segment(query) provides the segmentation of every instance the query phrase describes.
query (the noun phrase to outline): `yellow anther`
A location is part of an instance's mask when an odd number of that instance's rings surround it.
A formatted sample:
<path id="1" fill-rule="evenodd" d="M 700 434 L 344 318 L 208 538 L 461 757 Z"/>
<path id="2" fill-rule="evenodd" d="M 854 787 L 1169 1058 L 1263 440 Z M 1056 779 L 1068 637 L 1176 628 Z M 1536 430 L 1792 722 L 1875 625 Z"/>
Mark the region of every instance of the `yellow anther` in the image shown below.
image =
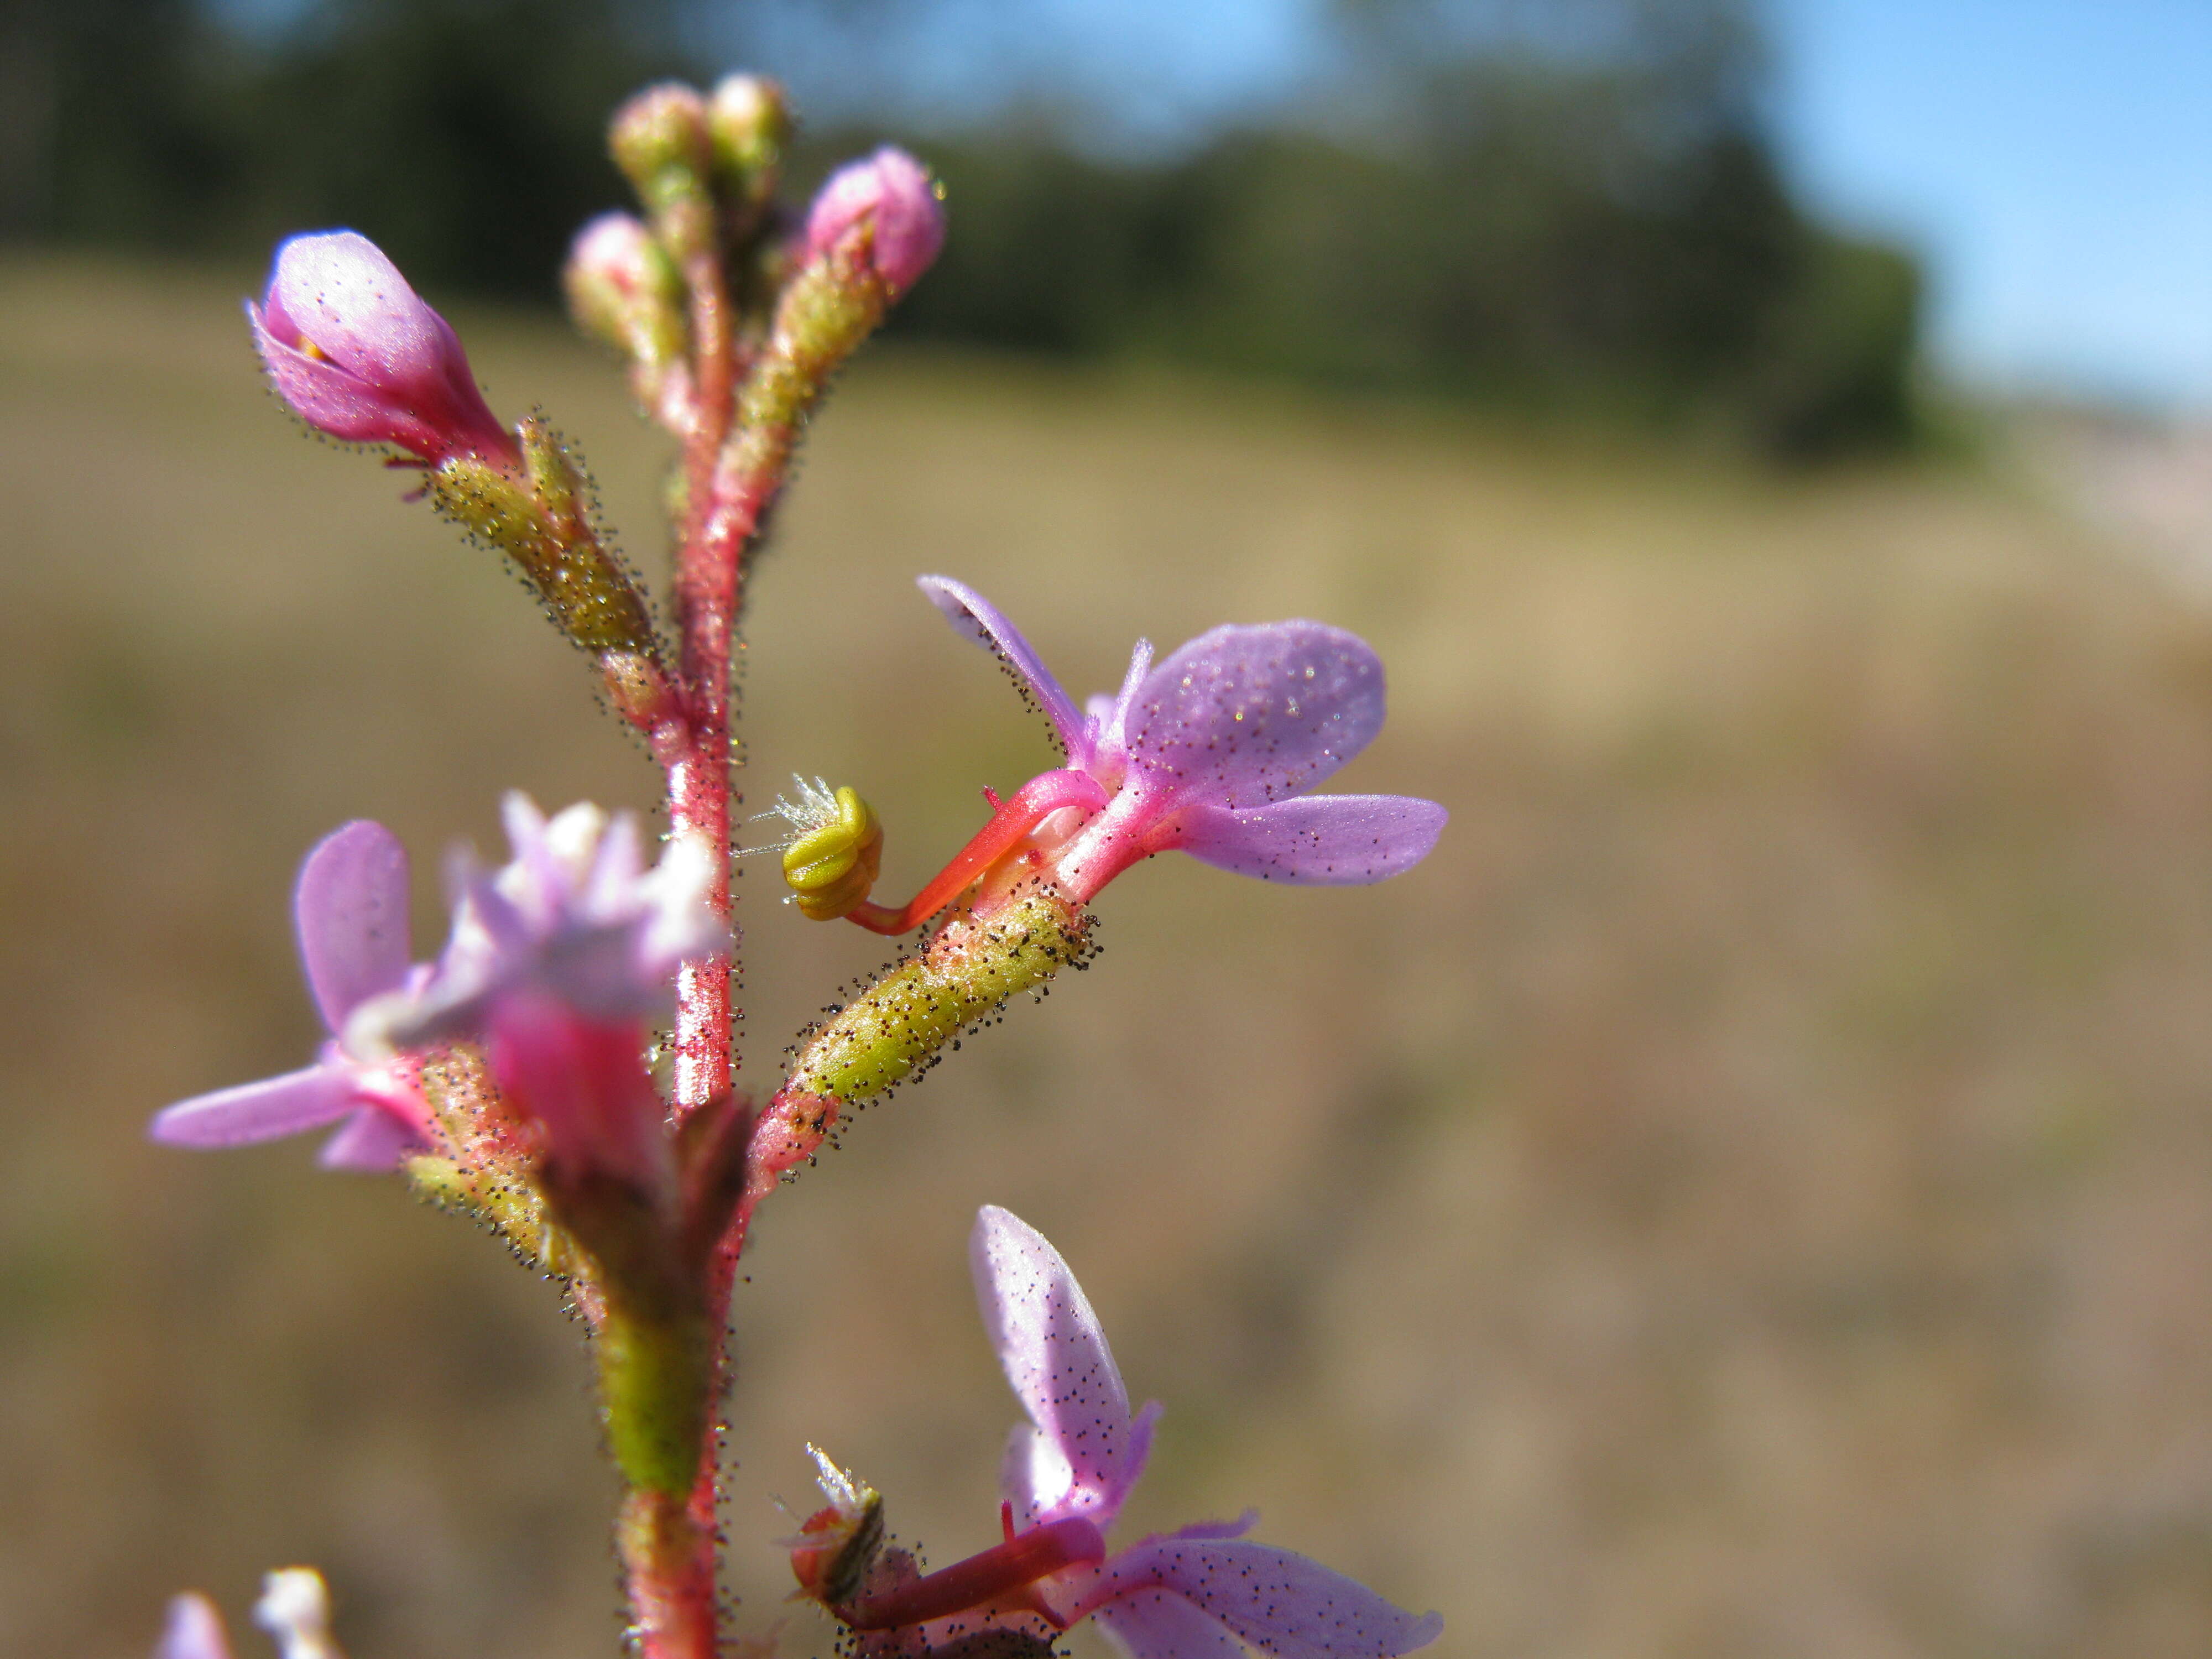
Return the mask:
<path id="1" fill-rule="evenodd" d="M 867 898 L 878 873 L 884 838 L 881 825 L 870 806 L 849 787 L 835 791 L 835 815 L 804 832 L 782 854 L 781 869 L 802 914 L 810 919 L 827 921 L 842 918 Z"/>

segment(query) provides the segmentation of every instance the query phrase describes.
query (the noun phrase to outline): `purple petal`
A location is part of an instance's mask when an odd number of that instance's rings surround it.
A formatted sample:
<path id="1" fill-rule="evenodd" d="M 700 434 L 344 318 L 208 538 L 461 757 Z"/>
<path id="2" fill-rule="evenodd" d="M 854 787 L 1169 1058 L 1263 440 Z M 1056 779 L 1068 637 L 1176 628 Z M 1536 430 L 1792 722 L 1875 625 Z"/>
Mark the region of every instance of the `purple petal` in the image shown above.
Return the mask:
<path id="1" fill-rule="evenodd" d="M 1380 659 L 1364 642 L 1348 632 L 1304 620 L 1263 625 L 1219 627 L 1181 647 L 1152 672 L 1139 688 L 1126 716 L 1126 744 L 1133 765 L 1147 775 L 1152 790 L 1224 808 L 1251 808 L 1303 793 L 1328 777 L 1372 739 L 1384 720 L 1384 677 Z"/>
<path id="2" fill-rule="evenodd" d="M 917 584 L 963 635 L 998 654 L 1026 697 L 1046 714 L 1072 765 L 1080 768 L 1088 759 L 1088 729 L 1084 715 L 1016 627 L 987 599 L 963 584 L 939 575 L 919 577 Z"/>
<path id="3" fill-rule="evenodd" d="M 1241 1540 L 1173 1535 L 1148 1539 L 1111 1559 L 1102 1571 L 1102 1587 L 1119 1583 L 1131 1588 L 1105 1604 L 1118 1606 L 1145 1588 L 1172 1590 L 1251 1644 L 1279 1659 L 1392 1659 L 1433 1642 L 1443 1628 L 1439 1613 L 1415 1617 L 1358 1583 L 1294 1553 Z"/>
<path id="4" fill-rule="evenodd" d="M 349 1070 L 341 1064 L 319 1066 L 199 1096 L 166 1108 L 154 1117 L 149 1131 L 151 1139 L 168 1145 L 201 1148 L 223 1148 L 265 1140 L 319 1127 L 336 1121 L 358 1104 Z"/>
<path id="5" fill-rule="evenodd" d="M 311 988 L 329 1030 L 338 1032 L 352 1010 L 369 997 L 399 987 L 410 969 L 409 868 L 406 852 L 391 831 L 372 821 L 356 819 L 328 836 L 313 849 L 303 864 L 295 892 L 295 911 L 300 945 Z"/>
<path id="6" fill-rule="evenodd" d="M 1206 862 L 1243 875 L 1297 884 L 1364 884 L 1396 875 L 1424 859 L 1432 848 L 1449 816 L 1438 804 L 1418 798 L 1382 795 L 1328 795 L 1291 799 L 1237 812 L 1200 804 L 1186 808 L 1176 823 L 1173 843 Z"/>
<path id="7" fill-rule="evenodd" d="M 982 1318 L 1008 1380 L 1037 1431 L 1019 1453 L 1010 1445 L 1006 1473 L 1023 1470 L 1018 1486 L 1005 1495 L 1026 1510 L 1024 1522 L 1082 1515 L 1107 1528 L 1139 1471 L 1132 1460 L 1132 1427 L 1127 1395 L 1096 1316 L 1064 1261 L 1042 1235 L 1002 1208 L 984 1206 L 971 1237 L 971 1263 Z"/>
<path id="8" fill-rule="evenodd" d="M 206 1597 L 195 1592 L 176 1595 L 169 1604 L 165 1627 L 152 1659 L 232 1659 L 221 1616 Z"/>
<path id="9" fill-rule="evenodd" d="M 399 1167 L 410 1153 L 427 1150 L 427 1144 L 416 1131 L 392 1113 L 372 1106 L 360 1109 L 324 1144 L 317 1160 L 325 1169 L 371 1173 L 387 1173 Z"/>
<path id="10" fill-rule="evenodd" d="M 1249 1659 L 1249 1650 L 1224 1626 L 1177 1595 L 1164 1590 L 1148 1589 L 1133 1592 L 1099 1608 L 1092 1616 L 1095 1623 L 1108 1634 L 1115 1647 L 1131 1659 Z"/>

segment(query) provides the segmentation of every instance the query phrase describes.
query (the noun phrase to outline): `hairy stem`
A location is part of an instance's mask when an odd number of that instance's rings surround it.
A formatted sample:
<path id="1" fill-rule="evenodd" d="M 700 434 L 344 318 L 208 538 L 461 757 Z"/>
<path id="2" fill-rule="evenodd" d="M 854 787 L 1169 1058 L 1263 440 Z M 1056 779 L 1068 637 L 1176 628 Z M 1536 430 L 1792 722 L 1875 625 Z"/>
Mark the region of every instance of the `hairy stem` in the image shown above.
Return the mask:
<path id="1" fill-rule="evenodd" d="M 716 1541 L 712 1522 L 700 1526 L 686 1499 L 649 1490 L 631 1492 L 624 1499 L 617 1525 L 617 1543 L 624 1572 L 636 1650 L 647 1659 L 718 1659 Z"/>

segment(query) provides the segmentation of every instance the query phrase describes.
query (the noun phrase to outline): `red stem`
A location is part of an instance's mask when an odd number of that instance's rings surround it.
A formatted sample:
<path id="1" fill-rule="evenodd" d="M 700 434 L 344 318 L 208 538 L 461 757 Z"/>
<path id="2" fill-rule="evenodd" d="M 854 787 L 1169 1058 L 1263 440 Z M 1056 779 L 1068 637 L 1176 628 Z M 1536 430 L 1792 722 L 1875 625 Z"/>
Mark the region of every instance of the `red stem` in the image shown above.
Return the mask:
<path id="1" fill-rule="evenodd" d="M 1040 1579 L 1076 1564 L 1101 1562 L 1106 1554 L 1103 1537 L 1096 1525 L 1081 1516 L 1070 1516 L 1032 1529 L 934 1573 L 833 1610 L 849 1626 L 857 1630 L 884 1630 L 911 1626 L 1010 1599 Z"/>
<path id="2" fill-rule="evenodd" d="M 1109 799 L 1103 787 L 1084 772 L 1060 769 L 1039 775 L 1000 805 L 993 817 L 909 903 L 896 911 L 866 900 L 846 918 L 872 932 L 885 934 L 902 933 L 921 925 L 955 899 L 1047 817 L 1071 805 L 1096 812 Z"/>
<path id="3" fill-rule="evenodd" d="M 671 830 L 696 839 L 713 860 L 712 901 L 725 918 L 730 911 L 731 664 L 740 596 L 742 555 L 757 516 L 757 504 L 718 489 L 717 466 L 732 422 L 735 386 L 735 321 L 719 252 L 710 249 L 685 263 L 691 306 L 696 413 L 684 454 L 689 507 L 675 559 L 674 600 L 682 719 L 654 729 L 653 754 L 665 769 Z M 696 1480 L 687 1498 L 635 1492 L 627 1502 L 623 1528 L 629 1596 L 641 1659 L 714 1659 L 718 1651 L 716 1517 L 720 1398 L 726 1385 L 726 1361 L 719 1339 L 713 1349 L 708 1422 Z M 673 1110 L 679 1121 L 723 1096 L 732 1083 L 732 957 L 724 954 L 684 965 L 678 975 L 673 1071 Z M 736 1261 L 719 1255 L 708 1271 L 707 1310 L 717 1334 L 722 1329 Z"/>
<path id="4" fill-rule="evenodd" d="M 688 741 L 666 763 L 672 829 L 696 837 L 715 861 L 712 893 L 721 915 L 729 910 L 730 677 L 744 542 L 751 523 L 736 530 L 715 489 L 717 462 L 729 431 L 734 400 L 734 320 L 719 252 L 711 249 L 686 262 L 695 354 L 696 419 L 686 442 L 687 519 L 675 562 L 675 614 L 679 639 L 678 672 L 690 711 Z M 679 1119 L 728 1090 L 731 1080 L 731 959 L 720 956 L 685 966 L 679 979 L 674 1066 L 675 1109 Z"/>

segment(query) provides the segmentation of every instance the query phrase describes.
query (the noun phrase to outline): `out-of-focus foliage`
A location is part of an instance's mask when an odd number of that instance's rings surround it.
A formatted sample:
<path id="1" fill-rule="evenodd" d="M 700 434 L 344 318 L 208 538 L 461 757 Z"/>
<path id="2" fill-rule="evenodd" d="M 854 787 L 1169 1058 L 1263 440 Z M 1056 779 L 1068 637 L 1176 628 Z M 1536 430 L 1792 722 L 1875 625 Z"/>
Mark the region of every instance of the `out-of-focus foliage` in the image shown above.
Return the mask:
<path id="1" fill-rule="evenodd" d="M 1908 441 L 1920 283 L 1909 257 L 1822 228 L 1794 204 L 1767 134 L 1763 58 L 1736 0 L 1578 0 L 1526 16 L 1468 0 L 1347 0 L 1338 20 L 1340 71 L 1305 100 L 1164 160 L 1104 160 L 1062 125 L 1005 114 L 925 132 L 823 131 L 805 146 L 803 175 L 878 135 L 904 138 L 947 179 L 956 230 L 939 269 L 909 300 L 899 324 L 907 333 L 1057 355 L 1162 357 L 1328 385 L 1467 397 L 1638 423 L 1690 424 L 1791 459 Z M 599 139 L 605 110 L 655 70 L 712 71 L 667 43 L 703 39 L 683 0 L 325 0 L 283 28 L 243 36 L 182 0 L 23 0 L 0 52 L 0 79 L 23 114 L 0 139 L 0 210 L 10 228 L 51 236 L 216 251 L 255 248 L 302 226 L 357 225 L 430 286 L 548 297 L 565 237 L 586 214 L 622 199 Z M 863 79 L 912 42 L 916 13 L 896 0 L 848 0 L 817 20 Z M 1018 29 L 1014 8 L 967 7 L 961 27 Z M 722 19 L 717 47 L 744 58 L 748 12 Z"/>
<path id="2" fill-rule="evenodd" d="M 240 34 L 188 0 L 17 0 L 0 46 L 0 76 L 23 89 L 22 118 L 0 125 L 0 209 L 9 230 L 77 241 L 216 252 L 260 249 L 291 230 L 343 225 L 363 228 L 418 281 L 494 293 L 551 297 L 562 252 L 580 220 L 623 198 L 623 186 L 604 150 L 606 113 L 640 83 L 676 65 L 672 54 L 654 52 L 656 4 L 636 0 L 329 0 L 268 34 Z"/>

